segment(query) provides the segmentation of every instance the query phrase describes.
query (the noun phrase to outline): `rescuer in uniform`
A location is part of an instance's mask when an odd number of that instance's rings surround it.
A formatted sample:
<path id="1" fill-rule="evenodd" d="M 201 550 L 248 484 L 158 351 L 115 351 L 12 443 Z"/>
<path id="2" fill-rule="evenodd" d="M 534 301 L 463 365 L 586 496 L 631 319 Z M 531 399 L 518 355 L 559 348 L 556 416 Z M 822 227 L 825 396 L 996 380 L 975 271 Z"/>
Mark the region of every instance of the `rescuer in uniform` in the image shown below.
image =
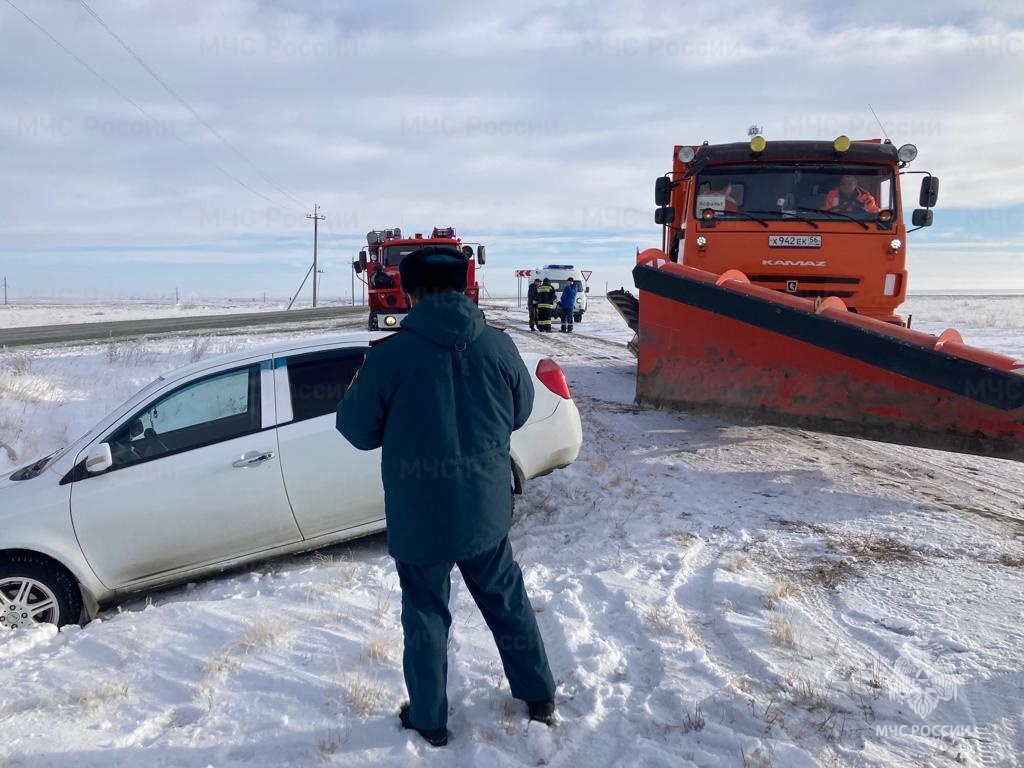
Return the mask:
<path id="1" fill-rule="evenodd" d="M 544 332 L 551 332 L 552 316 L 556 301 L 556 292 L 550 283 L 550 279 L 544 278 L 542 284 L 537 289 L 537 294 L 538 318 L 537 322 L 538 330 Z"/>
<path id="2" fill-rule="evenodd" d="M 527 297 L 529 318 L 529 326 L 531 331 L 535 331 L 537 326 L 538 315 L 537 294 L 537 290 L 541 284 L 540 278 L 535 278 L 528 288 L 528 293 Z"/>
<path id="3" fill-rule="evenodd" d="M 561 316 L 561 331 L 571 333 L 574 328 L 574 314 L 578 287 L 575 283 L 574 278 L 570 276 L 567 280 L 567 284 L 563 290 L 560 298 Z"/>
<path id="4" fill-rule="evenodd" d="M 825 211 L 832 210 L 848 214 L 855 213 L 879 213 L 879 208 L 875 199 L 868 191 L 858 185 L 856 176 L 847 174 L 840 178 L 839 186 L 833 189 L 827 194 L 824 206 Z"/>
<path id="5" fill-rule="evenodd" d="M 415 730 L 434 747 L 447 744 L 447 640 L 452 618 L 448 608 L 451 570 L 456 564 L 493 635 L 513 697 L 527 701 L 530 718 L 551 725 L 554 720 L 554 683 L 536 620 L 508 540 L 512 511 L 510 485 L 510 435 L 527 421 L 532 409 L 534 393 L 531 377 L 509 336 L 486 325 L 479 309 L 465 294 L 468 261 L 457 249 L 435 246 L 415 250 L 400 263 L 401 284 L 410 295 L 411 310 L 402 322 L 402 331 L 373 346 L 338 409 L 337 428 L 356 448 L 368 451 L 382 446 L 382 468 L 389 553 L 394 557 L 402 592 L 403 666 L 410 702 L 399 710 L 402 727 Z"/>

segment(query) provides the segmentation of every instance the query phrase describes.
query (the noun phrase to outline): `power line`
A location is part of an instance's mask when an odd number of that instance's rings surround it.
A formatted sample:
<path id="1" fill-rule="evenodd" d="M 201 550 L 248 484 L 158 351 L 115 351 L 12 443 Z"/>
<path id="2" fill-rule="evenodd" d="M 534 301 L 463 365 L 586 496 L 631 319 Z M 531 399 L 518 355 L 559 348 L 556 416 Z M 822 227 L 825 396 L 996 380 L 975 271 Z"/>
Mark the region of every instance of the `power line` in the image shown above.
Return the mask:
<path id="1" fill-rule="evenodd" d="M 198 122 L 222 143 L 256 171 L 266 182 L 275 188 L 282 194 L 289 198 L 307 210 L 308 205 L 280 185 L 267 175 L 252 161 L 211 125 L 139 56 L 134 49 L 125 42 L 89 5 L 85 0 L 79 0 L 80 5 L 135 59 L 137 63 L 192 115 Z"/>
<path id="2" fill-rule="evenodd" d="M 116 94 L 130 104 L 138 111 L 154 123 L 158 122 L 156 118 L 62 43 L 25 12 L 10 0 L 4 0 L 9 5 L 81 66 Z M 251 193 L 259 197 L 277 208 L 285 208 L 297 214 L 301 213 L 290 206 L 281 204 L 253 188 L 214 161 L 206 160 L 226 177 Z M 177 134 L 173 133 L 170 135 L 187 149 L 191 150 L 195 149 Z"/>

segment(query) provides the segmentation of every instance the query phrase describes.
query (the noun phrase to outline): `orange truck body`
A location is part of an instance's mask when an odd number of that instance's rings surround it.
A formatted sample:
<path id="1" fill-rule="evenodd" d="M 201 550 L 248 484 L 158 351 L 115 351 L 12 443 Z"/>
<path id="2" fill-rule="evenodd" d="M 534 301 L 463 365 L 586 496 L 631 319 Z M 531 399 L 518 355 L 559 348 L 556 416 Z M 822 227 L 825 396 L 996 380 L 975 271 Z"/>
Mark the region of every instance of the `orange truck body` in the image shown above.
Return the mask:
<path id="1" fill-rule="evenodd" d="M 880 142 L 769 142 L 758 136 L 748 144 L 676 146 L 672 172 L 656 181 L 656 222 L 663 225 L 662 247 L 638 251 L 633 276 L 639 297 L 620 289 L 607 296 L 637 334 L 631 345 L 638 357 L 636 399 L 641 404 L 715 414 L 740 422 L 778 424 L 901 444 L 1024 460 L 1024 361 L 970 346 L 951 328 L 937 336 L 906 328 L 896 311 L 906 294 L 905 229 L 899 191 L 900 173 L 917 151 Z M 912 224 L 929 226 L 939 181 L 926 173 Z M 847 184 L 846 209 L 828 211 L 841 183 Z"/>
<path id="2" fill-rule="evenodd" d="M 840 297 L 851 311 L 895 323 L 902 322 L 896 311 L 907 295 L 906 232 L 901 207 L 901 163 L 896 146 L 877 140 L 851 142 L 846 152 L 837 152 L 831 141 L 767 141 L 762 152 L 753 152 L 749 143 L 674 147 L 670 179 L 672 220 L 664 230 L 663 249 L 677 262 L 717 274 L 733 268 L 744 272 L 753 284 L 807 298 Z M 835 212 L 826 209 L 826 202 L 844 175 L 852 175 L 876 203 L 877 211 Z"/>

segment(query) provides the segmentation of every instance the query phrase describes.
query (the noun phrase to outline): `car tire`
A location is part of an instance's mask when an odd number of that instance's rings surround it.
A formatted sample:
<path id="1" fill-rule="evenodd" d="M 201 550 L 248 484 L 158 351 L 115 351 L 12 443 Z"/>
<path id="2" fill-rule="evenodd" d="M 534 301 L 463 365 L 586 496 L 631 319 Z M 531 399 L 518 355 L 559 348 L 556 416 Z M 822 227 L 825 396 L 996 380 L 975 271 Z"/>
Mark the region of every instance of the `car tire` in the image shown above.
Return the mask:
<path id="1" fill-rule="evenodd" d="M 581 323 L 582 319 L 582 313 L 575 313 L 574 316 L 574 320 L 576 324 L 577 324 Z"/>
<path id="2" fill-rule="evenodd" d="M 23 628 L 30 623 L 52 623 L 58 626 L 78 623 L 83 607 L 81 593 L 76 582 L 66 570 L 45 558 L 27 553 L 13 555 L 0 562 L 0 628 Z M 48 604 L 40 611 L 38 606 Z"/>

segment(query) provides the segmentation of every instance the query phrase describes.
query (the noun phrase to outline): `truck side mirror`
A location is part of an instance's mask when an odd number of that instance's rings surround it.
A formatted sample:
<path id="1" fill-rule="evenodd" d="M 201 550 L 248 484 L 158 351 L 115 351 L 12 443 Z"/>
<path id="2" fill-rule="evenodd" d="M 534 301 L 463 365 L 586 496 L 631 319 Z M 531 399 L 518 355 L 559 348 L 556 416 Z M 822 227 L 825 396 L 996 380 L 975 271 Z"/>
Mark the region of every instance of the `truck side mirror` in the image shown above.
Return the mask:
<path id="1" fill-rule="evenodd" d="M 661 207 L 656 210 L 654 218 L 656 224 L 665 225 L 670 225 L 675 217 L 675 213 L 674 208 L 665 206 L 666 207 Z"/>
<path id="2" fill-rule="evenodd" d="M 916 227 L 927 227 L 932 225 L 933 221 L 933 211 L 929 209 L 917 209 L 913 211 L 912 218 L 912 224 Z"/>
<path id="3" fill-rule="evenodd" d="M 366 271 L 368 263 L 367 260 L 367 255 L 365 250 L 361 250 L 359 253 L 359 258 L 358 262 L 359 268 L 356 273 L 361 273 Z"/>
<path id="4" fill-rule="evenodd" d="M 480 245 L 477 249 L 477 261 L 481 266 L 486 264 L 486 249 L 484 245 Z"/>
<path id="5" fill-rule="evenodd" d="M 923 208 L 930 208 L 936 205 L 939 186 L 939 178 L 932 176 L 926 176 L 922 180 L 919 203 Z"/>
<path id="6" fill-rule="evenodd" d="M 655 202 L 657 206 L 664 207 L 669 205 L 671 196 L 671 192 L 675 185 L 671 181 L 667 176 L 661 176 L 656 179 L 655 190 Z"/>

